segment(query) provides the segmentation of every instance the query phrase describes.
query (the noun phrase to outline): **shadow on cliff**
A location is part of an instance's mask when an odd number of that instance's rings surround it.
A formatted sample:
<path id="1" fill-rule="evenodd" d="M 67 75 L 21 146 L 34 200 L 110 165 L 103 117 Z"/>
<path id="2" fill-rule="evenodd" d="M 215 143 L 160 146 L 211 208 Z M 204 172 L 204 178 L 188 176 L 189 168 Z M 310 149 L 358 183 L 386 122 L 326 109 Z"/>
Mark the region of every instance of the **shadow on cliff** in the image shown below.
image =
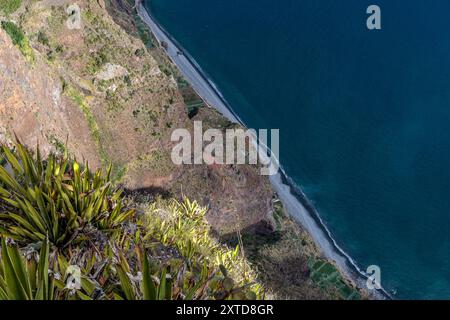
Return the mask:
<path id="1" fill-rule="evenodd" d="M 149 187 L 133 189 L 125 188 L 123 193 L 127 196 L 140 197 L 147 197 L 146 202 L 150 199 L 154 199 L 158 197 L 160 197 L 164 199 L 168 199 L 174 196 L 173 195 L 170 191 L 160 187 L 150 186 Z"/>
<path id="2" fill-rule="evenodd" d="M 230 234 L 221 238 L 221 242 L 233 247 L 239 245 L 243 247 L 243 254 L 257 272 L 258 281 L 263 285 L 266 290 L 267 298 L 284 299 L 308 300 L 313 299 L 326 299 L 324 293 L 310 282 L 310 271 L 308 267 L 308 256 L 300 249 L 286 244 L 285 233 L 281 231 L 276 231 L 271 233 L 254 231 L 256 226 L 247 230 L 243 230 L 241 234 Z"/>

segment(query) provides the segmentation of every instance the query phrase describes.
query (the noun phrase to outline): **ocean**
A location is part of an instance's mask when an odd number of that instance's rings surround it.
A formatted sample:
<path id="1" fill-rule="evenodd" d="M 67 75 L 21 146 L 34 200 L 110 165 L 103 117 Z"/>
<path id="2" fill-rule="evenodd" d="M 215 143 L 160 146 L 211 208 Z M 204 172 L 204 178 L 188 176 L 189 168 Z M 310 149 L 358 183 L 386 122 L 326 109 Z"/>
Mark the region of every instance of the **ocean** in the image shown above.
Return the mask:
<path id="1" fill-rule="evenodd" d="M 381 268 L 381 285 L 399 299 L 436 299 L 450 298 L 450 13 L 450 0 L 400 0 L 278 0 L 152 0 L 145 3 L 159 23 L 184 47 L 216 85 L 234 111 L 249 128 L 280 128 L 280 161 L 286 173 L 312 202 L 336 241 L 356 262 L 362 270 L 374 264 Z M 368 30 L 366 8 L 375 3 L 381 8 L 381 30 Z"/>

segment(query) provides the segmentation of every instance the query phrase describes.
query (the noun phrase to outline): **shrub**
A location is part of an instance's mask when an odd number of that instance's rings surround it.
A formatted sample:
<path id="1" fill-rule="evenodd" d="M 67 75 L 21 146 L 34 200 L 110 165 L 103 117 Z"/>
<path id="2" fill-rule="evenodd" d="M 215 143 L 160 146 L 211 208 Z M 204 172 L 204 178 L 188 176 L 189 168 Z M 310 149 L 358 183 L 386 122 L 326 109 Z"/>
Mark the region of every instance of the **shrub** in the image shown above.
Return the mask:
<path id="1" fill-rule="evenodd" d="M 29 242 L 42 241 L 48 236 L 50 242 L 56 246 L 61 247 L 67 246 L 79 236 L 83 235 L 84 229 L 90 225 L 103 230 L 112 230 L 116 229 L 133 214 L 134 210 L 125 210 L 121 195 L 121 191 L 115 190 L 110 181 L 110 169 L 104 177 L 101 171 L 97 171 L 94 175 L 90 174 L 88 165 L 82 172 L 77 161 L 69 162 L 67 155 L 61 158 L 51 154 L 46 161 L 42 161 L 38 150 L 36 160 L 24 146 L 18 143 L 14 152 L 10 151 L 6 146 L 2 147 L 0 156 L 6 160 L 10 170 L 4 166 L 0 166 L 0 233 L 21 242 Z"/>
<path id="2" fill-rule="evenodd" d="M 47 35 L 42 31 L 39 31 L 38 34 L 37 38 L 38 42 L 39 42 L 44 45 L 48 47 L 50 46 L 49 40 Z"/>
<path id="3" fill-rule="evenodd" d="M 256 276 L 243 256 L 239 247 L 232 249 L 220 243 L 211 236 L 210 227 L 205 218 L 207 210 L 196 202 L 186 198 L 181 203 L 173 199 L 168 201 L 160 200 L 151 203 L 145 211 L 146 212 L 141 221 L 147 231 L 143 241 L 154 239 L 166 246 L 175 248 L 184 258 L 192 264 L 191 268 L 203 270 L 200 277 L 205 284 L 203 295 L 207 297 L 209 293 L 216 298 L 250 299 L 263 296 L 263 290 L 256 280 Z"/>
<path id="4" fill-rule="evenodd" d="M 33 50 L 29 44 L 28 40 L 20 28 L 12 22 L 8 21 L 2 21 L 1 26 L 10 37 L 14 45 L 18 46 L 21 52 L 29 62 L 34 62 L 34 55 Z"/>
<path id="5" fill-rule="evenodd" d="M 134 55 L 135 53 L 135 56 L 139 57 L 143 57 L 145 54 L 145 49 L 141 48 L 137 49 L 136 48 Z"/>
<path id="6" fill-rule="evenodd" d="M 7 15 L 14 13 L 21 5 L 22 0 L 0 0 L 0 11 Z"/>
<path id="7" fill-rule="evenodd" d="M 25 37 L 21 29 L 12 22 L 8 21 L 2 21 L 1 25 L 3 29 L 7 32 L 10 37 L 14 45 L 20 45 L 25 39 Z"/>

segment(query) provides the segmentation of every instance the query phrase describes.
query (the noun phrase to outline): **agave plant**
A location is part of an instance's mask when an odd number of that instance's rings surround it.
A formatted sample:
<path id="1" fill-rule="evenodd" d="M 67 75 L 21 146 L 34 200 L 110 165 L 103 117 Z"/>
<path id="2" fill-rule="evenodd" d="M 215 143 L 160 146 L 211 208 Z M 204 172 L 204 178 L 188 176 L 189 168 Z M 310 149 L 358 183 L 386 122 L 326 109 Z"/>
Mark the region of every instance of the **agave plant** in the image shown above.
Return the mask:
<path id="1" fill-rule="evenodd" d="M 148 231 L 143 238 L 144 242 L 152 238 L 167 246 L 175 247 L 178 251 L 189 262 L 189 268 L 196 275 L 196 279 L 191 279 L 185 284 L 181 284 L 184 293 L 189 292 L 194 284 L 205 283 L 204 290 L 197 291 L 193 294 L 186 295 L 195 299 L 204 299 L 208 294 L 207 289 L 217 294 L 215 298 L 220 299 L 230 298 L 253 299 L 256 293 L 257 298 L 262 298 L 264 294 L 263 290 L 256 280 L 256 276 L 244 258 L 240 246 L 232 249 L 225 246 L 212 237 L 210 231 L 210 226 L 205 219 L 206 209 L 195 202 L 186 198 L 181 202 L 172 199 L 167 204 L 160 200 L 149 205 L 145 214 L 141 219 L 141 223 Z"/>
<path id="2" fill-rule="evenodd" d="M 134 210 L 128 210 L 124 207 L 121 191 L 114 188 L 110 180 L 111 165 L 105 174 L 98 170 L 92 175 L 87 164 L 83 171 L 76 161 L 70 161 L 66 153 L 63 158 L 51 154 L 44 162 L 37 147 L 36 158 L 18 141 L 13 152 L 6 145 L 1 148 L 0 156 L 4 162 L 0 167 L 0 234 L 15 240 L 23 242 L 33 242 L 44 241 L 47 237 L 51 243 L 58 247 L 65 247 L 80 235 L 88 225 L 103 230 L 114 230 L 134 214 Z"/>
<path id="3" fill-rule="evenodd" d="M 76 299 L 87 300 L 92 300 L 95 290 L 100 286 L 95 281 L 90 279 L 84 275 L 80 274 L 80 288 L 72 288 L 69 286 L 70 282 L 69 264 L 63 255 L 52 255 L 57 258 L 51 264 L 49 250 L 50 246 L 47 240 L 43 242 L 40 251 L 39 258 L 32 256 L 28 259 L 22 256 L 17 245 L 7 245 L 5 239 L 1 239 L 0 288 L 0 300 L 72 300 Z"/>
<path id="4" fill-rule="evenodd" d="M 142 273 L 137 277 L 132 277 L 130 267 L 128 263 L 125 259 L 120 259 L 120 263 L 116 264 L 116 270 L 119 280 L 119 284 L 113 292 L 113 298 L 117 300 L 172 300 L 173 281 L 168 273 L 166 268 L 162 268 L 156 276 L 152 274 L 147 254 L 143 254 Z"/>
<path id="5" fill-rule="evenodd" d="M 89 262 L 85 262 L 81 267 L 77 265 L 72 265 L 64 254 L 56 253 L 52 269 L 53 273 L 58 275 L 58 278 L 54 280 L 57 291 L 56 299 L 61 300 L 86 300 L 103 299 L 104 294 L 100 284 L 94 278 L 89 276 L 91 265 L 96 263 L 95 258 L 89 259 Z M 78 275 L 79 279 L 75 279 Z M 77 273 L 73 271 L 79 271 Z"/>
<path id="6" fill-rule="evenodd" d="M 53 278 L 49 276 L 49 246 L 47 241 L 43 241 L 38 263 L 33 259 L 27 261 L 21 255 L 17 246 L 11 246 L 7 245 L 5 239 L 2 237 L 1 244 L 0 285 L 0 300 L 52 300 L 55 295 L 55 288 Z"/>
<path id="7" fill-rule="evenodd" d="M 223 300 L 228 299 L 251 300 L 257 299 L 257 295 L 250 288 L 251 284 L 249 284 L 239 287 L 232 278 L 228 276 L 226 269 L 222 266 L 218 269 L 211 268 L 204 263 L 201 267 L 197 266 L 191 267 L 184 263 L 176 266 L 150 266 L 148 255 L 146 253 L 142 255 L 141 271 L 135 276 L 132 275 L 132 271 L 126 260 L 120 259 L 115 268 L 119 281 L 118 285 L 113 288 L 113 298 L 117 300 L 127 299 L 128 300 L 199 300 L 212 299 Z M 195 260 L 190 262 L 195 264 Z"/>

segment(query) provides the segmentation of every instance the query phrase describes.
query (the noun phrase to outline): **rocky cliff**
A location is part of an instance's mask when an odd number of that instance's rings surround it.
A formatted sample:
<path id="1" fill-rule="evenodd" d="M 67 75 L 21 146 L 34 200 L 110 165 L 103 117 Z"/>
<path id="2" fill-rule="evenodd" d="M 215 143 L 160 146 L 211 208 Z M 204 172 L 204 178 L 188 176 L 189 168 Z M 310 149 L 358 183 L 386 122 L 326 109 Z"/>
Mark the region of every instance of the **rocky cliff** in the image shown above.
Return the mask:
<path id="1" fill-rule="evenodd" d="M 16 44 L 6 28 L 0 29 L 0 136 L 3 141 L 11 141 L 14 134 L 32 148 L 39 142 L 41 148 L 47 151 L 67 148 L 77 159 L 86 159 L 93 167 L 108 163 L 113 163 L 116 180 L 132 191 L 137 190 L 153 195 L 160 194 L 178 197 L 183 194 L 196 199 L 209 208 L 208 219 L 217 232 L 224 234 L 247 228 L 271 229 L 272 193 L 267 180 L 259 176 L 257 168 L 250 166 L 175 166 L 170 159 L 171 148 L 170 135 L 174 128 L 187 128 L 192 130 L 194 120 L 203 120 L 205 129 L 209 126 L 224 128 L 232 125 L 215 111 L 205 106 L 162 53 L 160 48 L 153 46 L 149 34 L 147 43 L 140 38 L 141 31 L 132 18 L 128 2 L 116 2 L 90 1 L 43 0 L 39 1 L 22 1 L 20 8 L 2 19 L 13 23 L 21 32 L 30 49 L 26 55 L 20 44 Z M 72 26 L 71 21 L 79 14 L 81 22 L 79 26 Z M 187 104 L 198 101 L 194 116 Z"/>

